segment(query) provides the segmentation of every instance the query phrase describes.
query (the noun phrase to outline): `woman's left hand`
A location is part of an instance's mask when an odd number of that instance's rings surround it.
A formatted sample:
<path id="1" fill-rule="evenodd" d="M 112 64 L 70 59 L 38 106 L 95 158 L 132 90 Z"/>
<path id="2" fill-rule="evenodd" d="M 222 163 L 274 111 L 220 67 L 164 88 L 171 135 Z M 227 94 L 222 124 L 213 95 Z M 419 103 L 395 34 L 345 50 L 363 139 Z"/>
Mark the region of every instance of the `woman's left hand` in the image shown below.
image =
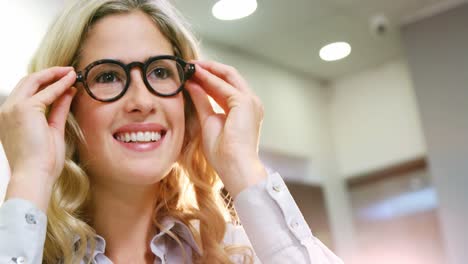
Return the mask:
<path id="1" fill-rule="evenodd" d="M 196 108 L 202 131 L 203 149 L 208 162 L 214 167 L 230 194 L 234 197 L 242 190 L 266 178 L 267 173 L 258 155 L 258 148 L 261 124 L 263 119 L 263 106 L 260 100 L 251 90 L 246 82 L 235 68 L 217 62 L 193 61 L 196 65 L 195 75 L 184 85 L 190 94 Z M 211 96 L 226 113 L 215 113 L 207 96 Z"/>

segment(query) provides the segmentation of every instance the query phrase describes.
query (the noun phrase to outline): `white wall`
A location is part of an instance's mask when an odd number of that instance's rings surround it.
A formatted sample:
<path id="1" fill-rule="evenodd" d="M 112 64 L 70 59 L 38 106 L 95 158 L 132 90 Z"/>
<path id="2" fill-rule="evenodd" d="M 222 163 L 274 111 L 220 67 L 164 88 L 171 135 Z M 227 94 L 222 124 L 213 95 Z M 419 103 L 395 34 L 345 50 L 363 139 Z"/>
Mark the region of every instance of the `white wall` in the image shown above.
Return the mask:
<path id="1" fill-rule="evenodd" d="M 426 150 L 414 93 L 407 66 L 403 59 L 399 59 L 376 68 L 371 69 L 361 73 L 336 80 L 331 84 L 332 92 L 330 106 L 331 120 L 335 149 L 340 175 L 347 177 L 395 164 L 407 160 L 425 155 Z"/>

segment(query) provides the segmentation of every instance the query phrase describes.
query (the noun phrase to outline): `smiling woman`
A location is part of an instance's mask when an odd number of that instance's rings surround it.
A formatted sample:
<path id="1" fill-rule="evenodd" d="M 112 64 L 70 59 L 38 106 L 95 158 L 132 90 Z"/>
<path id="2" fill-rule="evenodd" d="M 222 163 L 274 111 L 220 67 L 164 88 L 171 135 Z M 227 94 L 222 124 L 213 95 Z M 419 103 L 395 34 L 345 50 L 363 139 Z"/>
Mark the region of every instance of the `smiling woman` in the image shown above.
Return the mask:
<path id="1" fill-rule="evenodd" d="M 6 201 L 0 208 L 0 263 L 15 263 L 261 263 L 342 263 L 339 259 L 314 237 L 278 173 L 267 171 L 260 161 L 257 150 L 263 113 L 263 105 L 236 70 L 219 62 L 199 61 L 196 41 L 172 6 L 167 1 L 133 0 L 91 0 L 70 2 L 47 33 L 31 63 L 30 74 L 19 82 L 0 110 L 0 122 L 4 128 L 0 133 L 11 170 L 11 179 L 7 190 Z M 208 95 L 218 103 L 225 113 L 214 113 Z M 228 191 L 230 198 L 222 195 L 222 186 Z M 234 208 L 228 204 L 234 199 Z"/>

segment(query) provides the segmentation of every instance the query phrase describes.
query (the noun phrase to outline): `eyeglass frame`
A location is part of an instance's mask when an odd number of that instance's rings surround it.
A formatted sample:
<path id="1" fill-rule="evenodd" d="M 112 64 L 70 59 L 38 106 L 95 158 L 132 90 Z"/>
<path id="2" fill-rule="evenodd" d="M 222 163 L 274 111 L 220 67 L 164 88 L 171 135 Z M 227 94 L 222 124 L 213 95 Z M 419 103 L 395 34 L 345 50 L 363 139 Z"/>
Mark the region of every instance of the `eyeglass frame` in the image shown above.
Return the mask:
<path id="1" fill-rule="evenodd" d="M 141 68 L 142 74 L 142 78 L 144 82 L 146 87 L 151 93 L 161 97 L 171 97 L 177 94 L 183 90 L 185 82 L 192 77 L 195 72 L 195 65 L 187 62 L 180 58 L 176 56 L 170 55 L 161 55 L 159 56 L 154 56 L 149 58 L 144 62 L 136 61 L 126 64 L 118 60 L 110 59 L 104 59 L 98 60 L 89 64 L 81 71 L 77 72 L 77 76 L 75 84 L 81 82 L 89 95 L 94 99 L 98 101 L 105 102 L 113 102 L 118 100 L 123 97 L 126 93 L 130 85 L 131 79 L 130 72 L 132 68 L 137 67 Z M 106 63 L 112 63 L 121 66 L 124 70 L 127 78 L 125 86 L 123 90 L 116 96 L 112 98 L 108 99 L 100 99 L 95 96 L 91 91 L 86 80 L 91 69 L 97 65 L 103 64 Z M 162 60 L 167 59 L 174 60 L 182 66 L 184 74 L 183 79 L 179 88 L 175 92 L 168 94 L 164 94 L 160 93 L 153 88 L 149 83 L 146 76 L 146 72 L 151 63 L 157 60 Z"/>

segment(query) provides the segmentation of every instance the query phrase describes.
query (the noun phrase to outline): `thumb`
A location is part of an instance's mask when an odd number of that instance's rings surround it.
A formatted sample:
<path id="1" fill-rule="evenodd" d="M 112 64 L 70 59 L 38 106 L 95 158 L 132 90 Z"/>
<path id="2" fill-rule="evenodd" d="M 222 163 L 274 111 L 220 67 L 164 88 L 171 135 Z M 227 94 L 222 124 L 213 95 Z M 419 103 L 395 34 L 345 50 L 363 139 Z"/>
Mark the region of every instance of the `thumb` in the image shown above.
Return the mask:
<path id="1" fill-rule="evenodd" d="M 48 122 L 49 126 L 56 129 L 62 134 L 64 134 L 65 125 L 67 116 L 69 112 L 71 103 L 73 98 L 77 91 L 75 87 L 68 90 L 57 99 L 52 105 L 49 114 L 48 118 Z"/>

